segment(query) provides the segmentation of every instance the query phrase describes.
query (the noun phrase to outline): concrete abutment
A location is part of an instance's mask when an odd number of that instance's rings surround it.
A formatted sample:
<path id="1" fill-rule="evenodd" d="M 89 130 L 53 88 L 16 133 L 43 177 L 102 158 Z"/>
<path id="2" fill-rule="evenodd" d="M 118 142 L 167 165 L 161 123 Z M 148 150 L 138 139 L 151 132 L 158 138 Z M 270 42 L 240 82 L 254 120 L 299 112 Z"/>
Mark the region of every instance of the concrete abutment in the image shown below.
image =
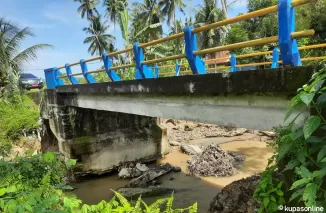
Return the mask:
<path id="1" fill-rule="evenodd" d="M 82 165 L 81 172 L 88 172 L 100 174 L 100 173 L 112 171 L 124 162 L 134 161 L 141 162 L 149 162 L 157 159 L 168 152 L 168 146 L 166 130 L 159 125 L 158 118 L 139 115 L 82 108 L 61 105 L 61 96 L 53 90 L 47 90 L 45 100 L 46 103 L 43 109 L 42 117 L 50 128 L 57 141 L 57 146 L 60 152 L 68 159 L 77 159 Z M 53 151 L 45 149 L 55 146 L 51 142 L 45 140 L 41 143 L 43 151 Z"/>

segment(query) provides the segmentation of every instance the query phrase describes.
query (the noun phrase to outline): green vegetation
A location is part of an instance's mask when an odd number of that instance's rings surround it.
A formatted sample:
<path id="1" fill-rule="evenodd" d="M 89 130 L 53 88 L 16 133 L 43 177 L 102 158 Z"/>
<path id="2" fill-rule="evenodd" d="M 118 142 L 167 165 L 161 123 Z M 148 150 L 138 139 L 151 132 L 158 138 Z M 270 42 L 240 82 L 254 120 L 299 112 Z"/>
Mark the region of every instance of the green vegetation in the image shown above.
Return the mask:
<path id="1" fill-rule="evenodd" d="M 325 112 L 326 108 L 326 88 L 325 84 L 326 78 L 326 67 L 315 74 L 309 83 L 298 90 L 298 94 L 292 99 L 289 105 L 286 116 L 286 121 L 292 114 L 294 117 L 288 126 L 276 128 L 277 138 L 275 142 L 271 144 L 276 150 L 274 156 L 270 159 L 268 167 L 264 173 L 255 193 L 254 198 L 262 203 L 262 205 L 258 212 L 276 212 L 279 205 L 313 207 L 323 207 L 326 209 L 326 133 L 326 116 Z M 297 122 L 298 117 L 307 111 L 312 114 L 305 119 L 303 123 Z"/>
<path id="2" fill-rule="evenodd" d="M 39 124 L 38 122 L 39 117 L 39 113 L 38 108 L 33 102 L 30 98 L 25 95 L 21 97 L 23 103 L 19 104 L 14 100 L 10 99 L 2 100 L 0 98 L 0 156 L 6 155 L 9 151 L 11 147 L 15 142 L 19 140 L 19 139 L 23 133 L 23 131 L 28 132 L 34 129 L 38 128 Z"/>
<path id="3" fill-rule="evenodd" d="M 61 161 L 58 155 L 54 153 L 49 152 L 41 155 L 36 155 L 23 158 L 19 157 L 9 161 L 0 161 L 0 195 L 0 212 L 18 213 L 23 212 L 27 213 L 38 212 L 86 213 L 96 213 L 101 212 L 105 213 L 120 212 L 140 213 L 151 212 L 164 212 L 168 213 L 177 212 L 186 212 L 193 213 L 197 212 L 197 203 L 185 209 L 172 210 L 173 194 L 170 198 L 160 199 L 149 206 L 139 198 L 135 204 L 128 202 L 123 196 L 116 192 L 114 198 L 109 202 L 103 201 L 96 205 L 86 205 L 74 195 L 66 192 L 74 188 L 64 183 L 64 176 L 70 174 L 66 171 L 76 164 L 76 160 L 70 160 L 66 162 Z"/>

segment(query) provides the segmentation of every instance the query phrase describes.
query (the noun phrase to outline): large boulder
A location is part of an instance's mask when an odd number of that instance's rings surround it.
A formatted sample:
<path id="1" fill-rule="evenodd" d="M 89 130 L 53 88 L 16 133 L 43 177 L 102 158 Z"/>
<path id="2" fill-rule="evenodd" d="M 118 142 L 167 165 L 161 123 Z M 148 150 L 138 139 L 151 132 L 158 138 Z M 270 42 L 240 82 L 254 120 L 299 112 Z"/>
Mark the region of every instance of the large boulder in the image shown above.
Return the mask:
<path id="1" fill-rule="evenodd" d="M 230 184 L 223 188 L 221 192 L 219 192 L 210 204 L 209 213 L 254 213 L 259 206 L 258 202 L 252 198 L 255 190 L 260 180 L 260 175 L 254 175 L 247 178 L 236 181 Z"/>

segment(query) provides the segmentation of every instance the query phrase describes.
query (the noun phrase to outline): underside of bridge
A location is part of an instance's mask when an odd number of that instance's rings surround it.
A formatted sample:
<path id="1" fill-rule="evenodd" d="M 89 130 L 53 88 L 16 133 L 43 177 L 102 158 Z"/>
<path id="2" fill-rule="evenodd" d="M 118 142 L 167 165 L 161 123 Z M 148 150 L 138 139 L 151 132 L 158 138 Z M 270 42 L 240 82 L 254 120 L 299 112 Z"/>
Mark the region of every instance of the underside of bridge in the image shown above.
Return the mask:
<path id="1" fill-rule="evenodd" d="M 308 66 L 304 67 L 289 67 L 277 69 L 270 69 L 228 73 L 209 74 L 114 82 L 92 84 L 59 86 L 55 89 L 47 90 L 47 112 L 42 116 L 50 121 L 50 126 L 58 139 L 60 151 L 68 157 L 77 159 L 84 164 L 83 171 L 100 171 L 109 170 L 117 166 L 122 162 L 135 160 L 148 161 L 156 158 L 167 151 L 167 144 L 164 132 L 157 123 L 157 117 L 196 121 L 227 126 L 264 130 L 269 130 L 276 126 L 283 124 L 286 108 L 291 97 L 296 93 L 298 88 L 307 83 L 316 69 L 315 67 Z M 304 119 L 304 115 L 300 119 Z"/>

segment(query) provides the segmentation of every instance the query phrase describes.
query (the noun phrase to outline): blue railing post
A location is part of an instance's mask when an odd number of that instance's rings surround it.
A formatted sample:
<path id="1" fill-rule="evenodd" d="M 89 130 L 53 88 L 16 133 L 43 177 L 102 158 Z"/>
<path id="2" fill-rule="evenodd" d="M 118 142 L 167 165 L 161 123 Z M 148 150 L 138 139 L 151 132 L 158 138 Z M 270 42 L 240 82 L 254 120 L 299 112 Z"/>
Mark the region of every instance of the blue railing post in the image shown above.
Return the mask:
<path id="1" fill-rule="evenodd" d="M 155 68 L 155 78 L 159 78 L 159 74 L 160 70 L 158 66 L 157 65 L 156 63 Z"/>
<path id="2" fill-rule="evenodd" d="M 297 44 L 297 41 L 291 37 L 292 32 L 296 31 L 295 30 L 295 8 L 291 7 L 292 0 L 279 0 L 278 5 L 278 28 L 279 45 L 282 57 L 283 63 L 283 65 L 289 65 L 300 66 L 302 65 L 300 55 Z"/>
<path id="3" fill-rule="evenodd" d="M 279 58 L 279 50 L 278 48 L 274 48 L 273 50 L 272 57 L 272 64 L 271 68 L 278 68 L 279 66 L 279 62 L 278 64 Z"/>
<path id="4" fill-rule="evenodd" d="M 206 74 L 205 62 L 202 60 L 201 60 L 199 56 L 195 56 L 193 52 L 197 50 L 196 35 L 191 31 L 195 28 L 192 26 L 188 26 L 190 27 L 185 27 L 184 31 L 185 45 L 185 49 L 186 57 L 190 66 L 191 70 L 192 70 L 193 74 Z"/>
<path id="5" fill-rule="evenodd" d="M 72 74 L 71 67 L 70 68 L 69 64 L 65 64 L 66 74 L 69 80 L 72 84 L 79 84 L 79 83 L 75 77 L 73 76 L 69 76 Z"/>
<path id="6" fill-rule="evenodd" d="M 64 85 L 64 83 L 62 79 L 58 77 L 62 75 L 61 74 L 58 69 L 55 69 L 54 72 L 55 79 L 57 83 L 57 86 Z"/>
<path id="7" fill-rule="evenodd" d="M 230 71 L 231 72 L 236 72 L 236 55 L 235 54 L 231 54 L 230 61 L 230 66 L 231 64 Z"/>
<path id="8" fill-rule="evenodd" d="M 91 75 L 86 73 L 88 70 L 86 62 L 85 63 L 83 59 L 81 59 L 80 62 L 81 69 L 84 77 L 87 81 L 89 83 L 96 83 L 96 81 Z"/>
<path id="9" fill-rule="evenodd" d="M 175 76 L 179 76 L 180 72 L 180 64 L 179 66 L 178 62 L 176 62 L 176 71 Z"/>
<path id="10" fill-rule="evenodd" d="M 45 75 L 46 85 L 48 89 L 55 89 L 58 84 L 56 80 L 55 73 L 56 68 L 48 68 L 50 69 L 45 69 L 44 71 Z"/>
<path id="11" fill-rule="evenodd" d="M 154 78 L 153 72 L 152 71 L 148 69 L 147 65 L 141 64 L 145 59 L 143 51 L 143 49 L 139 47 L 140 43 L 138 42 L 136 43 L 135 43 L 133 47 L 135 59 L 136 65 L 136 67 L 139 73 L 136 72 L 135 75 L 136 75 L 136 79 L 140 77 L 143 78 Z"/>
<path id="12" fill-rule="evenodd" d="M 120 81 L 120 78 L 114 70 L 110 70 L 110 69 L 112 66 L 111 58 L 108 56 L 106 55 L 109 53 L 105 52 L 102 54 L 102 58 L 104 63 L 105 70 L 108 76 L 111 80 L 111 81 L 115 82 L 113 81 Z"/>

